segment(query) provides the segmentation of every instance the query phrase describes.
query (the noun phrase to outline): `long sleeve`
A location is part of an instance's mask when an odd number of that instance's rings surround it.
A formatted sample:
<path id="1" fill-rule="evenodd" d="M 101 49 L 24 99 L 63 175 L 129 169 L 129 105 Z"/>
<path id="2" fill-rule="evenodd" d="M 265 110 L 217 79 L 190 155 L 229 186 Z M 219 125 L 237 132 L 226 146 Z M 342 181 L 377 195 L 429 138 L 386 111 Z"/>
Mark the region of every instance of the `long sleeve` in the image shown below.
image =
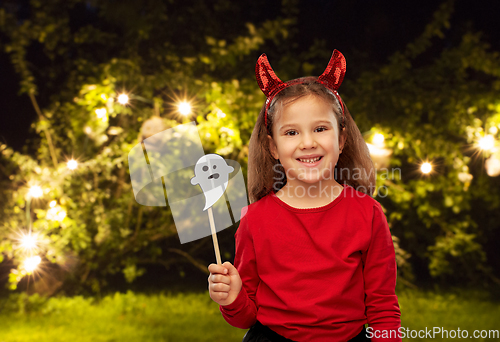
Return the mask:
<path id="1" fill-rule="evenodd" d="M 366 252 L 362 254 L 362 259 L 364 266 L 363 272 L 365 285 L 365 298 L 366 314 L 369 327 L 367 332 L 371 335 L 371 341 L 376 342 L 397 342 L 402 341 L 398 329 L 401 325 L 400 315 L 401 315 L 397 297 L 395 293 L 395 289 L 397 276 L 397 270 L 394 247 L 391 235 L 386 218 L 378 202 L 374 207 L 374 212 L 372 224 L 372 233 L 369 246 Z"/>
<path id="2" fill-rule="evenodd" d="M 238 271 L 242 280 L 242 289 L 234 302 L 225 306 L 218 306 L 225 320 L 231 325 L 243 329 L 248 329 L 256 322 L 257 310 L 255 299 L 257 288 L 260 280 L 257 272 L 255 251 L 252 237 L 248 225 L 248 219 L 247 215 L 242 216 L 240 224 L 235 234 L 235 256 L 234 265 Z"/>

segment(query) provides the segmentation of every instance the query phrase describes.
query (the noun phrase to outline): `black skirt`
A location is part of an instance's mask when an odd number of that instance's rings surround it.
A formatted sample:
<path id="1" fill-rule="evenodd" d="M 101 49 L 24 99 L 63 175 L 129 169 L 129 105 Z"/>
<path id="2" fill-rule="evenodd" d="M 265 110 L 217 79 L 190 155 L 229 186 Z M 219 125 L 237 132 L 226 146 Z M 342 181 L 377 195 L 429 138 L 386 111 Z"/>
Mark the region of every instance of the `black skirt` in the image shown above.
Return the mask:
<path id="1" fill-rule="evenodd" d="M 257 321 L 249 330 L 245 335 L 242 342 L 295 342 L 280 335 L 266 326 Z M 366 328 L 362 325 L 360 333 L 347 342 L 369 342 L 372 340 L 366 336 Z"/>

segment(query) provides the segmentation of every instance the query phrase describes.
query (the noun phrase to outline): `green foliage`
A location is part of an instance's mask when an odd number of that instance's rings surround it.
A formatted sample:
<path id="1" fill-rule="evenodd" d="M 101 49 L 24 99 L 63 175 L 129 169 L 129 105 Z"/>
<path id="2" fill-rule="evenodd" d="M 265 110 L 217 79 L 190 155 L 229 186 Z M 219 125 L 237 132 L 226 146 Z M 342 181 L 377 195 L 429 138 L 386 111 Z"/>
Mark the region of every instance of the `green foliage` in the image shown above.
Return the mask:
<path id="1" fill-rule="evenodd" d="M 213 256 L 212 241 L 205 239 L 180 247 L 170 209 L 140 206 L 135 201 L 128 172 L 128 151 L 143 139 L 163 129 L 195 120 L 206 153 L 217 153 L 240 163 L 246 176 L 249 138 L 265 97 L 255 84 L 254 68 L 256 57 L 264 51 L 276 51 L 275 70 L 284 80 L 310 74 L 319 74 L 331 52 L 322 41 L 314 40 L 308 50 L 296 53 L 293 43 L 298 7 L 296 1 L 283 1 L 280 16 L 248 22 L 233 14 L 241 12 L 238 2 L 218 1 L 212 6 L 201 0 L 172 4 L 154 0 L 145 3 L 129 0 L 117 2 L 70 1 L 56 0 L 42 6 L 40 1 L 31 1 L 31 16 L 20 21 L 17 13 L 0 6 L 0 30 L 5 38 L 2 45 L 20 77 L 20 92 L 29 94 L 34 108 L 38 108 L 37 98 L 45 100 L 33 129 L 40 136 L 34 156 L 17 152 L 4 145 L 0 146 L 0 254 L 15 263 L 9 277 L 10 288 L 15 289 L 19 281 L 30 273 L 22 264 L 28 255 L 19 245 L 17 232 L 29 230 L 30 222 L 41 243 L 36 253 L 42 257 L 41 269 L 49 263 L 68 269 L 70 274 L 64 279 L 68 293 L 99 293 L 106 288 L 108 275 L 121 274 L 128 283 L 144 274 L 144 264 L 157 263 L 183 277 L 186 273 L 185 263 L 204 271 Z M 377 198 L 384 206 L 393 234 L 400 278 L 407 283 L 414 280 L 411 268 L 412 257 L 425 260 L 431 275 L 440 279 L 471 281 L 487 278 L 498 282 L 488 264 L 484 247 L 491 232 L 497 227 L 480 219 L 500 207 L 499 182 L 486 175 L 474 146 L 487 133 L 499 138 L 500 118 L 500 67 L 499 54 L 491 51 L 478 33 L 468 31 L 461 38 L 439 49 L 434 45 L 445 37 L 454 2 L 445 2 L 420 36 L 378 69 L 361 72 L 358 80 L 344 80 L 342 95 L 361 130 L 367 132 L 367 141 L 375 131 L 385 135 L 385 148 L 392 150 L 388 173 L 379 168 L 377 176 Z M 89 5 L 100 25 L 70 25 L 72 13 L 84 10 Z M 27 52 L 36 46 L 46 60 L 45 65 L 34 67 Z M 194 109 L 190 117 L 181 117 L 175 103 L 187 99 Z M 44 196 L 31 202 L 27 194 L 32 185 L 42 186 Z M 234 230 L 221 239 L 222 250 L 233 250 Z M 420 174 L 419 163 L 432 160 L 435 169 L 428 175 Z M 129 94 L 129 104 L 123 105 L 116 101 L 121 93 Z M 69 170 L 65 162 L 72 158 L 78 161 L 77 170 Z M 499 152 L 480 152 L 484 158 Z"/>
<path id="2" fill-rule="evenodd" d="M 366 72 L 353 83 L 346 82 L 350 107 L 361 127 L 384 133 L 386 147 L 392 151 L 390 168 L 400 170 L 401 177 L 379 180 L 389 190 L 378 198 L 386 206 L 393 233 L 401 238 L 401 243 L 410 254 L 428 263 L 430 275 L 443 280 L 484 283 L 491 281 L 500 282 L 489 267 L 484 246 L 488 240 L 489 222 L 484 218 L 498 208 L 499 202 L 498 180 L 485 174 L 484 159 L 497 152 L 478 150 L 478 140 L 491 133 L 498 142 L 500 124 L 498 92 L 500 88 L 500 53 L 490 51 L 489 45 L 482 41 L 479 33 L 465 32 L 460 41 L 452 41 L 442 33 L 448 27 L 454 2 L 445 2 L 435 14 L 433 22 L 428 24 L 422 35 L 400 52 L 394 53 L 388 64 L 377 70 Z M 428 176 L 421 173 L 418 167 L 426 161 L 432 162 L 433 170 Z M 448 39 L 446 46 L 439 49 L 440 39 Z"/>
<path id="3" fill-rule="evenodd" d="M 232 30 L 222 29 L 228 12 L 239 9 L 239 5 L 220 1 L 220 6 L 208 7 L 206 2 L 178 3 L 173 6 L 154 0 L 147 6 L 130 0 L 117 3 L 95 3 L 61 0 L 42 7 L 38 1 L 31 1 L 31 16 L 18 25 L 17 14 L 1 7 L 0 29 L 7 39 L 4 46 L 21 78 L 21 93 L 44 96 L 48 105 L 43 107 L 33 128 L 40 138 L 36 157 L 20 153 L 6 146 L 0 146 L 3 180 L 0 225 L 0 251 L 16 264 L 9 278 L 11 289 L 15 289 L 19 281 L 31 273 L 24 269 L 23 262 L 29 255 L 10 232 L 29 231 L 29 221 L 40 242 L 36 253 L 42 257 L 41 271 L 50 262 L 69 270 L 71 274 L 65 278 L 67 291 L 99 293 L 107 284 L 106 276 L 121 273 L 128 283 L 145 273 L 144 264 L 158 263 L 184 277 L 185 271 L 179 265 L 184 263 L 193 264 L 199 269 L 206 269 L 205 254 L 213 255 L 211 241 L 207 239 L 178 248 L 179 243 L 169 208 L 144 207 L 137 204 L 132 191 L 128 169 L 128 152 L 139 142 L 158 131 L 182 123 L 196 120 L 206 153 L 217 153 L 240 163 L 246 175 L 247 143 L 264 97 L 256 85 L 252 68 L 240 68 L 244 64 L 251 65 L 263 46 L 285 42 L 294 19 L 286 14 L 259 22 L 235 22 Z M 91 6 L 105 25 L 71 27 L 70 16 L 76 11 L 85 10 L 82 6 Z M 40 52 L 52 62 L 35 75 L 26 51 L 38 43 Z M 191 101 L 193 115 L 184 118 L 177 112 L 176 103 L 181 100 Z M 28 191 L 32 185 L 40 185 L 44 193 L 42 197 L 29 202 Z M 123 106 L 117 100 L 121 92 L 129 95 L 129 103 Z M 78 167 L 72 171 L 65 165 L 70 158 L 78 161 Z M 209 21 L 220 25 L 192 25 L 193 20 L 200 23 Z M 29 203 L 33 214 L 26 219 Z"/>

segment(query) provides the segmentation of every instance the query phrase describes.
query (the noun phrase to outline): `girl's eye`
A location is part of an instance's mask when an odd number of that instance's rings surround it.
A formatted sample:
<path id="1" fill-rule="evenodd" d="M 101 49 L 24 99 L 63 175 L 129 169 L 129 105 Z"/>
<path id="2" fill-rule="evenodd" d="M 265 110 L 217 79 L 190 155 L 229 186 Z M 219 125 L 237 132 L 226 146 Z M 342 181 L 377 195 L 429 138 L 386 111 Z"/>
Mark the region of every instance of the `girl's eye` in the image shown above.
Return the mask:
<path id="1" fill-rule="evenodd" d="M 319 132 L 322 132 L 327 129 L 327 128 L 323 126 L 321 127 L 316 128 L 322 130 Z M 285 131 L 285 135 L 291 135 L 287 133 L 293 132 L 297 132 L 294 130 L 290 130 L 286 132 Z M 293 135 L 295 135 L 294 133 Z"/>

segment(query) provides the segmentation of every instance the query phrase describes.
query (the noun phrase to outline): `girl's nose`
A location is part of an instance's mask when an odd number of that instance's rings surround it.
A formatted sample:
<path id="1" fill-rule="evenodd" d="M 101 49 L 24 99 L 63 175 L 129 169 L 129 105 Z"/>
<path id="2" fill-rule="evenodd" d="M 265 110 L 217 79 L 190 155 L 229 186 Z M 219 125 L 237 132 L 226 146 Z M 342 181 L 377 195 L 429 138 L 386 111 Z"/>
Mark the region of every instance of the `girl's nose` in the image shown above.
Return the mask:
<path id="1" fill-rule="evenodd" d="M 300 147 L 303 149 L 316 147 L 317 144 L 314 138 L 311 134 L 304 133 L 302 136 Z"/>

